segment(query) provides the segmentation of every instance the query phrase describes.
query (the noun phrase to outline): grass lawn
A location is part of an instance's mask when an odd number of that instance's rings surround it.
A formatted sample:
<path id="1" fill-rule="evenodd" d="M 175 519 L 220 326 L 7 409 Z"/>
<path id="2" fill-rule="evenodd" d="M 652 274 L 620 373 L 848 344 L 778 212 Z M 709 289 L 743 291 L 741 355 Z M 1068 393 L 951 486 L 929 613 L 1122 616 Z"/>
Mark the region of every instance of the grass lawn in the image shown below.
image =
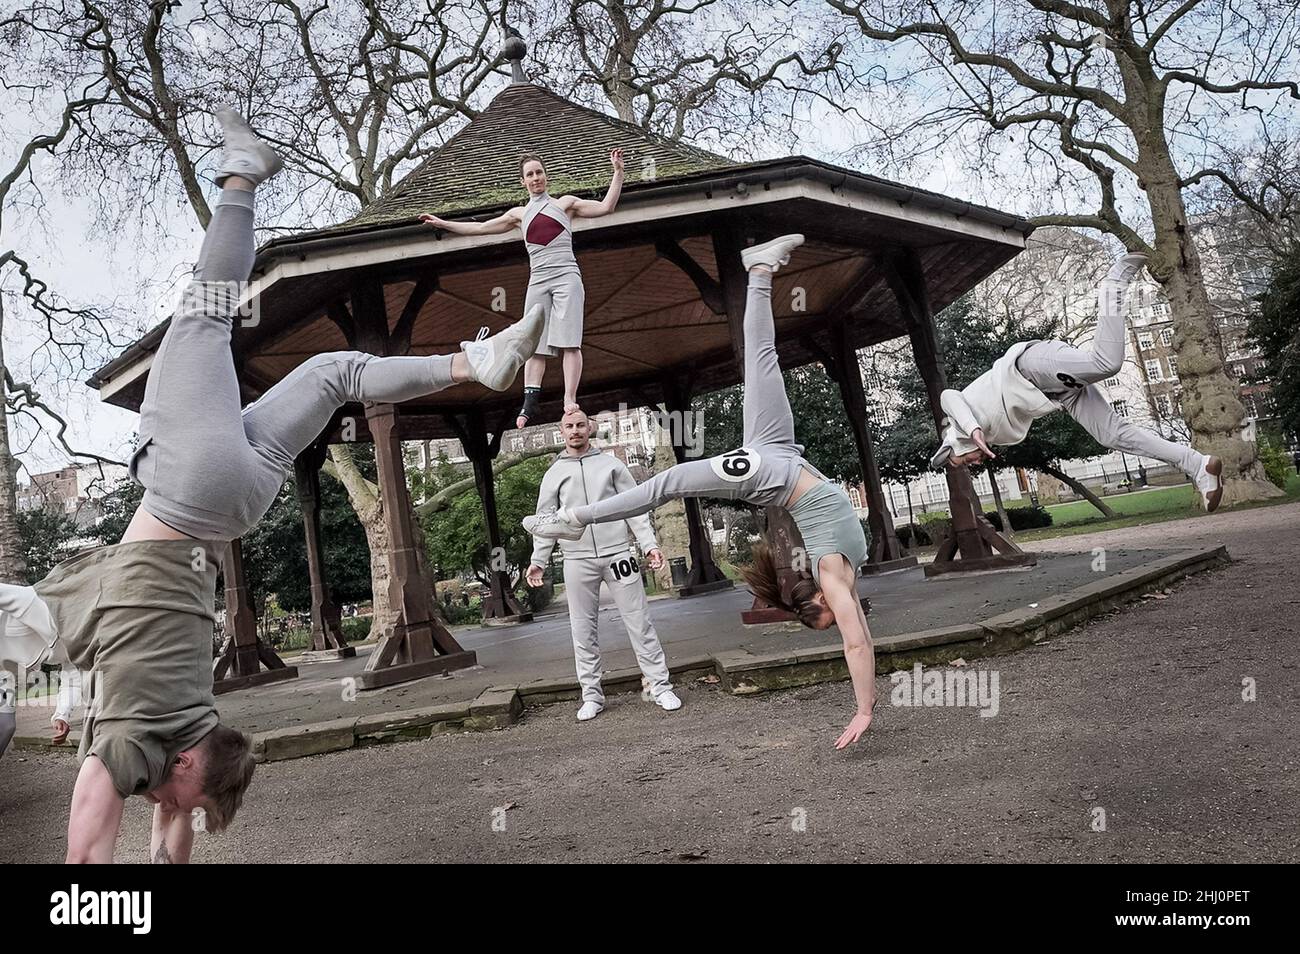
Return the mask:
<path id="1" fill-rule="evenodd" d="M 1048 506 L 1055 522 L 1051 528 L 1017 532 L 1017 540 L 1029 541 L 1183 518 L 1200 511 L 1193 486 L 1189 483 L 1160 489 L 1103 497 L 1104 502 L 1118 515 L 1114 518 L 1106 518 L 1086 500 Z M 1240 505 L 1239 509 L 1289 502 L 1300 499 L 1300 475 L 1293 474 L 1289 477 L 1284 498 Z"/>

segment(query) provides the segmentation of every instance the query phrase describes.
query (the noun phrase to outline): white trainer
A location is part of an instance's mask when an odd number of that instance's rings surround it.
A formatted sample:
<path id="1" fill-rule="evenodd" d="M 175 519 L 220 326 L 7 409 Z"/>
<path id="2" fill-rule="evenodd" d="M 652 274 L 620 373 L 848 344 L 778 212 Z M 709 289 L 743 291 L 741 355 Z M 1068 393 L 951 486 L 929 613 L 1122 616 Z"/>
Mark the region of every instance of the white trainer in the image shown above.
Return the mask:
<path id="1" fill-rule="evenodd" d="M 258 184 L 270 178 L 282 169 L 283 162 L 277 153 L 256 135 L 243 116 L 230 108 L 224 107 L 217 110 L 216 117 L 223 130 L 224 148 L 214 175 L 214 181 L 219 187 L 228 176 L 236 175 Z"/>
<path id="2" fill-rule="evenodd" d="M 931 470 L 943 471 L 948 461 L 956 452 L 957 437 L 955 427 L 949 418 L 944 417 L 941 426 L 942 443 L 930 459 L 930 466 Z"/>
<path id="3" fill-rule="evenodd" d="M 654 701 L 663 709 L 667 711 L 676 711 L 682 707 L 682 701 L 671 689 L 663 691 Z"/>
<path id="4" fill-rule="evenodd" d="M 586 701 L 579 709 L 576 716 L 577 721 L 588 721 L 593 719 L 603 711 L 603 705 L 594 701 Z"/>
<path id="5" fill-rule="evenodd" d="M 1129 252 L 1125 254 L 1113 263 L 1105 278 L 1106 281 L 1112 281 L 1127 286 L 1148 262 L 1148 258 L 1145 254 Z"/>
<path id="6" fill-rule="evenodd" d="M 1222 471 L 1222 460 L 1215 456 L 1204 455 L 1195 479 L 1196 486 L 1201 495 L 1203 506 L 1207 513 L 1216 510 L 1221 501 L 1223 492 Z"/>
<path id="7" fill-rule="evenodd" d="M 742 250 L 742 263 L 746 271 L 756 265 L 763 265 L 768 267 L 774 272 L 789 262 L 792 251 L 804 242 L 804 235 L 795 233 L 782 236 L 764 243 Z"/>
<path id="8" fill-rule="evenodd" d="M 461 345 L 475 380 L 496 391 L 504 391 L 511 386 L 521 366 L 534 354 L 545 326 L 545 312 L 543 306 L 535 305 L 523 318 L 493 336 L 488 337 L 488 326 L 482 327 L 474 341 L 462 341 Z"/>
<path id="9" fill-rule="evenodd" d="M 533 536 L 546 540 L 580 540 L 586 530 L 586 526 L 576 522 L 563 507 L 555 510 L 544 510 L 536 514 L 525 517 L 522 522 L 523 527 Z"/>

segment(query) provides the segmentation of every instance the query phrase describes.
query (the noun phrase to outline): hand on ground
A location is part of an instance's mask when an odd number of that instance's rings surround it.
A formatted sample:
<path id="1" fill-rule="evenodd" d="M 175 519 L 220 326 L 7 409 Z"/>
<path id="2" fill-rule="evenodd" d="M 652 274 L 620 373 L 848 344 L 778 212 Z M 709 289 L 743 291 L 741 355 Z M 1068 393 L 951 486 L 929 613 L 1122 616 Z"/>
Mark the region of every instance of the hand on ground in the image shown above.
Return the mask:
<path id="1" fill-rule="evenodd" d="M 868 729 L 872 720 L 872 716 L 870 712 L 864 714 L 859 712 L 847 726 L 835 744 L 837 750 L 842 749 L 858 740 Z"/>

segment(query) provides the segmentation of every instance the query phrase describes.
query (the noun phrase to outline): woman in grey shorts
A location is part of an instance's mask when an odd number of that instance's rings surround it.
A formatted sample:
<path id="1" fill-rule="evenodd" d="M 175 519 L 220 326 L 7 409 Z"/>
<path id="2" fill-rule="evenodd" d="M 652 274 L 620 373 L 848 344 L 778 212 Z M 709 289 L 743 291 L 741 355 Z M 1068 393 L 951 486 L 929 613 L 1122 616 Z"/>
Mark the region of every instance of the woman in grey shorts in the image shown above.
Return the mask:
<path id="1" fill-rule="evenodd" d="M 630 490 L 586 506 L 549 511 L 525 518 L 523 524 L 532 534 L 545 539 L 577 539 L 589 524 L 620 520 L 645 513 L 670 500 L 686 497 L 717 497 L 788 509 L 804 539 L 804 558 L 812 579 L 802 578 L 787 601 L 780 592 L 771 555 L 764 547 L 757 550 L 755 566 L 744 571 L 746 580 L 762 600 L 795 613 L 805 625 L 819 630 L 839 625 L 858 710 L 835 744 L 839 749 L 857 740 L 869 728 L 875 697 L 874 649 L 856 590 L 857 568 L 868 556 L 864 531 L 846 494 L 803 458 L 803 447 L 795 442 L 793 419 L 779 365 L 771 304 L 772 275 L 804 240 L 802 235 L 788 235 L 749 249 L 741 255 L 749 277 L 744 326 L 744 446 L 717 457 L 675 465 Z"/>
<path id="2" fill-rule="evenodd" d="M 515 425 L 521 429 L 536 418 L 547 357 L 561 353 L 564 382 L 564 412 L 579 410 L 576 398 L 583 368 L 582 345 L 585 295 L 580 271 L 573 251 L 571 221 L 573 217 L 593 218 L 607 215 L 616 209 L 625 173 L 621 148 L 609 153 L 614 176 L 603 200 L 598 202 L 567 195 L 556 198 L 549 196 L 547 176 L 541 157 L 529 153 L 520 160 L 520 181 L 531 197 L 526 205 L 513 207 L 501 215 L 484 222 L 449 221 L 430 214 L 420 215 L 421 221 L 456 234 L 469 235 L 503 234 L 517 227 L 522 231 L 530 262 L 530 277 L 524 305 L 525 312 L 540 304 L 546 311 L 546 328 L 536 354 L 524 368 L 524 402 Z"/>

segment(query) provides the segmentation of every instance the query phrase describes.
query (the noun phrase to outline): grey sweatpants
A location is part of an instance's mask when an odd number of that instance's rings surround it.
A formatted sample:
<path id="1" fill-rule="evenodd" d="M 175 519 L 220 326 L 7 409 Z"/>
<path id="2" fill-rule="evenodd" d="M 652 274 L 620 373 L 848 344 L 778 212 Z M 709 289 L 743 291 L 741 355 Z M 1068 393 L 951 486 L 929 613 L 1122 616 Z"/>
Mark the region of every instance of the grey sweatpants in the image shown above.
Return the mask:
<path id="1" fill-rule="evenodd" d="M 253 193 L 226 188 L 215 206 L 191 284 L 152 361 L 140 414 L 139 443 L 129 463 L 130 475 L 146 488 L 141 506 L 161 521 L 192 537 L 224 541 L 241 536 L 267 512 L 299 453 L 318 437 L 338 407 L 347 402 L 399 403 L 451 386 L 451 356 L 382 357 L 356 352 L 323 353 L 306 360 L 244 410 L 230 347 L 238 292 L 249 276 L 254 258 Z"/>
<path id="2" fill-rule="evenodd" d="M 1117 308 L 1101 310 L 1092 350 L 1083 350 L 1058 340 L 1034 342 L 1019 355 L 1015 366 L 1029 382 L 1062 406 L 1094 439 L 1107 448 L 1168 462 L 1195 479 L 1204 456 L 1189 446 L 1171 442 L 1119 415 L 1096 383 L 1119 374 L 1125 355 L 1125 336 L 1122 312 Z"/>
<path id="3" fill-rule="evenodd" d="M 615 521 L 645 513 L 670 500 L 688 497 L 715 497 L 739 500 L 760 506 L 783 506 L 791 496 L 803 466 L 818 477 L 825 477 L 802 458 L 803 446 L 795 443 L 793 419 L 776 352 L 770 273 L 750 273 L 744 320 L 743 446 L 718 457 L 681 463 L 662 471 L 632 489 L 591 504 L 574 508 L 571 515 L 582 524 Z"/>
<path id="4" fill-rule="evenodd" d="M 602 581 L 609 587 L 618 608 L 640 668 L 655 699 L 672 688 L 664 652 L 649 616 L 643 582 L 637 562 L 628 550 L 612 556 L 564 560 L 564 579 L 569 609 L 577 675 L 582 691 L 582 700 L 605 704 L 601 683 L 603 669 L 598 640 L 599 597 Z"/>

